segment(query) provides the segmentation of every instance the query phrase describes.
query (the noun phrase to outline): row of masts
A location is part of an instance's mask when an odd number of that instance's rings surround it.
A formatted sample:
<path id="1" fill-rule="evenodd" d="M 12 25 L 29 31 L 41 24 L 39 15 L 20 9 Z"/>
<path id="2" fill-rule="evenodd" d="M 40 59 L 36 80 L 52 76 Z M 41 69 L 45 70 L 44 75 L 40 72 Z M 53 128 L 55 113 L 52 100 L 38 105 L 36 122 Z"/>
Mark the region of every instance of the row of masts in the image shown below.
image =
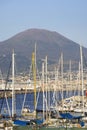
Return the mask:
<path id="1" fill-rule="evenodd" d="M 48 83 L 47 85 L 48 81 L 48 79 L 47 75 L 48 77 L 47 66 L 47 55 L 46 57 L 42 63 L 42 82 L 43 94 L 43 117 L 44 115 L 44 108 L 45 110 L 44 105 L 45 101 L 46 103 L 46 116 L 47 114 L 47 110 L 49 109 L 50 105 L 50 93 L 49 95 L 50 91 L 48 94 Z M 14 117 L 16 113 L 16 108 L 15 93 L 14 78 L 15 74 L 13 73 L 15 73 L 15 69 L 14 65 L 15 61 L 14 54 L 15 56 L 14 51 L 13 49 L 12 58 L 12 87 L 13 85 L 12 90 L 12 117 Z M 35 46 L 35 50 L 32 54 L 32 70 L 33 74 L 34 86 L 34 108 L 36 112 L 36 68 L 37 70 L 36 63 L 36 43 Z M 83 62 L 82 51 L 82 47 L 80 47 L 80 55 L 81 59 L 79 67 L 80 65 L 81 67 L 80 66 L 81 72 L 82 89 L 83 105 L 83 113 L 84 111 L 84 90 L 83 75 Z M 62 101 L 63 101 L 64 97 L 63 96 L 63 52 L 61 55 L 61 78 L 62 80 L 61 85 L 62 83 L 61 87 L 61 91 Z M 44 93 L 44 81 L 45 79 L 46 93 L 46 97 L 44 97 L 45 96 Z M 71 61 L 70 63 L 70 74 L 71 72 Z M 71 74 L 70 76 L 70 81 L 71 79 Z M 58 73 L 56 74 L 58 77 Z M 63 102 L 62 102 L 62 106 L 63 106 Z M 58 72 L 58 70 L 56 71 Z M 56 80 L 55 81 L 56 83 Z"/>

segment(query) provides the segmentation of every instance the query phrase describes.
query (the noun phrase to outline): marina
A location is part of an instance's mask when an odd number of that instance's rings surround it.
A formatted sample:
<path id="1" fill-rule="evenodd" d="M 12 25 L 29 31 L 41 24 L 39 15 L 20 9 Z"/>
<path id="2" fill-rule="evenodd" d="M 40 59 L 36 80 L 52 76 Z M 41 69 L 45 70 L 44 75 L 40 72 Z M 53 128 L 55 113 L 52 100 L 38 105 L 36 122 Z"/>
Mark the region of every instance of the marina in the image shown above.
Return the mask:
<path id="1" fill-rule="evenodd" d="M 8 130 L 12 130 L 17 129 L 15 130 L 20 130 L 24 129 L 25 130 L 29 129 L 31 130 L 35 129 L 44 130 L 51 130 L 55 129 L 60 130 L 75 130 L 79 129 L 80 130 L 84 129 L 83 130 L 87 129 L 87 96 L 86 85 L 86 83 L 84 88 L 84 84 L 86 80 L 87 79 L 83 80 L 83 71 L 82 50 L 81 46 L 80 48 L 81 54 L 81 61 L 79 71 L 78 71 L 76 76 L 74 78 L 70 69 L 68 74 L 68 80 L 67 77 L 67 72 L 65 77 L 65 74 L 64 76 L 63 63 L 63 56 L 61 53 L 61 61 L 59 65 L 61 69 L 60 73 L 58 75 L 59 68 L 55 68 L 55 73 L 54 78 L 49 78 L 47 64 L 47 55 L 45 58 L 43 63 L 42 64 L 42 69 L 41 78 L 37 80 L 36 62 L 35 55 L 36 55 L 33 51 L 32 56 L 32 62 L 31 66 L 32 70 L 31 77 L 29 74 L 29 79 L 25 80 L 28 82 L 18 84 L 17 77 L 15 81 L 15 68 L 14 63 L 15 59 L 14 55 L 14 51 L 13 49 L 12 58 L 12 76 L 10 80 L 9 81 L 9 76 L 7 76 L 6 83 L 6 85 L 4 81 L 4 87 L 3 91 L 1 88 L 1 93 L 3 93 L 1 96 L 0 102 L 1 122 L 1 128 Z M 70 64 L 70 68 L 71 70 L 71 62 Z M 23 85 L 22 87 L 20 86 Z"/>
<path id="2" fill-rule="evenodd" d="M 52 1 L 42 0 L 44 1 L 36 0 L 37 1 L 29 0 L 13 0 L 15 1 L 7 0 L 8 1 L 2 0 L 0 2 L 0 130 L 87 130 L 87 35 L 87 0 L 71 0 L 73 1 L 65 0 L 58 0 Z"/>

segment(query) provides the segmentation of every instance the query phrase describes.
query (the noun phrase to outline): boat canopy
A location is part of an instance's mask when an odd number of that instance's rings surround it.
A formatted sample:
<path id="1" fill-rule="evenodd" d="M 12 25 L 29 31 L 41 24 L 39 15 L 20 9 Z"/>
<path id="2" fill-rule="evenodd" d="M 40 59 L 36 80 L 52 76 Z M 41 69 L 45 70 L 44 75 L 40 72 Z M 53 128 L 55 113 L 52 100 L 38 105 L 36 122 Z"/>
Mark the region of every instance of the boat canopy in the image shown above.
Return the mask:
<path id="1" fill-rule="evenodd" d="M 17 120 L 15 120 L 14 123 L 16 125 L 25 126 L 30 124 L 30 121 Z"/>
<path id="2" fill-rule="evenodd" d="M 75 119 L 81 119 L 83 117 L 81 116 L 74 116 L 69 113 L 60 113 L 60 116 L 64 119 L 72 119 L 70 120 Z"/>

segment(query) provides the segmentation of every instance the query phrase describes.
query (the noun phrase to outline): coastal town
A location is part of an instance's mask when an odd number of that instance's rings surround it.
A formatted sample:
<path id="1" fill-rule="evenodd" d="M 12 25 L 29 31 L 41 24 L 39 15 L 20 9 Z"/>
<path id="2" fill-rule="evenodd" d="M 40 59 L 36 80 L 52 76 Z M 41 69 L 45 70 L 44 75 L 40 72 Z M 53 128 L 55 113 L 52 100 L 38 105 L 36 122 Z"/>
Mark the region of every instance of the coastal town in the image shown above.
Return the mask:
<path id="1" fill-rule="evenodd" d="M 68 72 L 70 71 L 63 73 L 63 78 L 62 80 L 61 74 L 57 75 L 57 72 L 51 71 L 49 73 L 48 71 L 47 78 L 48 76 L 47 82 L 47 86 L 46 85 L 46 80 L 44 83 L 44 88 L 46 91 L 46 86 L 49 92 L 50 91 L 60 91 L 62 88 L 63 85 L 63 91 L 79 90 L 83 89 L 81 87 L 82 82 L 81 81 L 81 76 L 80 78 L 79 73 L 78 71 L 70 72 L 72 73 Z M 32 80 L 30 76 L 29 78 L 29 74 L 25 74 L 21 73 L 21 74 L 15 76 L 15 83 L 14 81 L 15 86 L 15 90 L 19 92 L 20 93 L 22 93 L 26 91 L 28 92 L 32 92 L 34 91 L 34 87 L 33 78 Z M 11 78 L 7 80 L 9 81 L 7 81 L 4 79 L 2 80 L 1 78 L 0 83 L 0 91 L 2 91 L 6 89 L 7 91 L 12 90 L 12 78 L 10 77 Z M 40 90 L 38 91 L 42 91 L 42 80 L 41 73 L 43 72 L 39 72 L 39 76 L 40 75 L 36 82 L 36 87 L 37 91 Z M 87 72 L 85 69 L 84 72 L 84 92 L 87 88 Z M 7 82 L 7 84 L 5 83 Z"/>

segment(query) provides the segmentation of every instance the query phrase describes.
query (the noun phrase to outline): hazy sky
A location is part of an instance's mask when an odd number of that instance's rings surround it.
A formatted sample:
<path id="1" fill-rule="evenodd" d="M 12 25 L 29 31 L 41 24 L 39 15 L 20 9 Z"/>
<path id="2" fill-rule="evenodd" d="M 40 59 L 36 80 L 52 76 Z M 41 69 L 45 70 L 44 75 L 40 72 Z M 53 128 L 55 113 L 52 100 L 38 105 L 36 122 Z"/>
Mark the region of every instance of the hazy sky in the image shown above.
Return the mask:
<path id="1" fill-rule="evenodd" d="M 70 39 L 78 43 L 83 45 L 83 46 L 87 47 L 87 0 L 0 0 L 0 41 L 6 40 L 7 39 L 13 36 L 18 33 L 23 31 L 27 29 L 34 28 L 39 28 L 46 29 L 52 31 L 56 31 L 61 34 Z"/>

